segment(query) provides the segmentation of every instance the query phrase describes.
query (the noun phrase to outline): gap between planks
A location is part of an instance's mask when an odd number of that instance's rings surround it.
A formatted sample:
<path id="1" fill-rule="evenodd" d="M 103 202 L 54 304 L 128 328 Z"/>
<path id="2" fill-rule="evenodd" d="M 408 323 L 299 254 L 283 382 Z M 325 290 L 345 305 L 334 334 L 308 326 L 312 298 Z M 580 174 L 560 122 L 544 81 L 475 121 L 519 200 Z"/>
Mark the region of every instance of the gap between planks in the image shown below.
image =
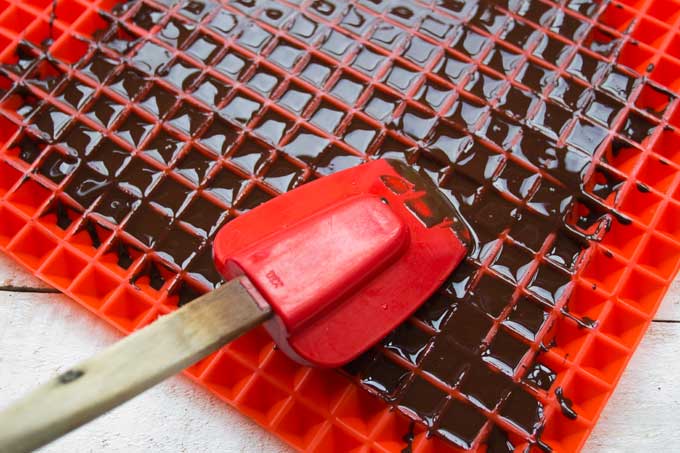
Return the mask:
<path id="1" fill-rule="evenodd" d="M 60 291 L 56 289 L 52 288 L 28 287 L 21 287 L 9 285 L 2 285 L 0 288 L 0 292 L 8 292 L 31 293 L 60 293 Z"/>

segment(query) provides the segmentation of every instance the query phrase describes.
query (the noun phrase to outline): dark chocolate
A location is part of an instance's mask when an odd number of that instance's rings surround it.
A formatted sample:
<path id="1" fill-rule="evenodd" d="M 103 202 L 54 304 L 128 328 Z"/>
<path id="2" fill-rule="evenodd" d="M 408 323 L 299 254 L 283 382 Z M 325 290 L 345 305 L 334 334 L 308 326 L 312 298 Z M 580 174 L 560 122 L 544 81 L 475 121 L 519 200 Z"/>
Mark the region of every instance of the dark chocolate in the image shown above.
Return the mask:
<path id="1" fill-rule="evenodd" d="M 474 363 L 465 373 L 465 375 L 460 384 L 460 391 L 472 401 L 485 407 L 490 411 L 494 410 L 511 389 L 511 381 L 501 374 L 496 372 L 484 363 Z"/>
<path id="2" fill-rule="evenodd" d="M 486 421 L 486 417 L 468 403 L 464 403 L 456 399 L 451 399 L 439 419 L 437 432 L 440 436 L 454 444 L 466 449 L 470 448 Z"/>
<path id="3" fill-rule="evenodd" d="M 344 369 L 352 374 L 356 374 L 360 370 L 365 369 L 361 382 L 364 386 L 370 390 L 378 393 L 386 400 L 394 400 L 402 385 L 410 373 L 385 355 L 380 355 L 373 361 L 367 360 L 369 355 L 363 355 L 356 361 L 349 364 Z M 370 363 L 367 369 L 365 363 Z"/>
<path id="4" fill-rule="evenodd" d="M 415 422 L 411 421 L 407 432 L 402 438 L 405 443 L 406 441 L 406 445 L 401 451 L 401 453 L 413 453 L 413 446 L 414 436 Z"/>
<path id="5" fill-rule="evenodd" d="M 72 222 L 69 216 L 68 217 L 68 212 L 64 204 L 58 201 L 56 205 L 57 226 L 62 229 L 65 230 L 70 226 Z"/>
<path id="6" fill-rule="evenodd" d="M 538 336 L 539 332 L 548 318 L 549 314 L 541 304 L 527 297 L 522 297 L 516 303 L 503 323 L 507 327 L 518 333 L 531 341 L 535 340 Z"/>
<path id="7" fill-rule="evenodd" d="M 99 248 L 102 244 L 100 236 L 94 223 L 90 222 L 85 222 L 85 229 L 91 241 L 92 246 L 95 248 Z"/>
<path id="8" fill-rule="evenodd" d="M 568 398 L 564 396 L 562 387 L 557 387 L 554 392 L 560 405 L 561 410 L 563 415 L 570 419 L 575 420 L 578 416 L 572 407 L 572 401 Z"/>
<path id="9" fill-rule="evenodd" d="M 125 245 L 121 242 L 119 242 L 116 247 L 117 260 L 117 264 L 121 267 L 127 269 L 132 265 L 133 260 L 128 250 Z"/>
<path id="10" fill-rule="evenodd" d="M 642 183 L 638 182 L 637 181 L 636 186 L 637 190 L 643 193 L 647 193 L 651 191 L 650 190 L 648 186 Z"/>
<path id="11" fill-rule="evenodd" d="M 514 375 L 516 371 L 519 367 L 523 357 L 529 351 L 529 347 L 526 343 L 510 334 L 505 329 L 500 329 L 496 334 L 492 341 L 482 355 L 483 360 L 494 365 L 494 366 L 510 375 Z"/>
<path id="12" fill-rule="evenodd" d="M 515 446 L 508 438 L 507 434 L 500 428 L 496 425 L 494 425 L 489 434 L 486 442 L 487 448 L 487 453 L 511 453 L 515 451 Z"/>
<path id="13" fill-rule="evenodd" d="M 404 410 L 412 412 L 424 423 L 430 428 L 434 425 L 435 418 L 437 417 L 446 401 L 446 393 L 431 384 L 422 377 L 415 375 L 410 383 L 404 390 L 398 406 Z"/>
<path id="14" fill-rule="evenodd" d="M 149 266 L 149 272 L 150 286 L 157 290 L 161 289 L 165 282 L 163 277 L 155 264 L 151 263 Z"/>
<path id="15" fill-rule="evenodd" d="M 557 378 L 557 374 L 547 366 L 536 361 L 528 371 L 524 378 L 524 380 L 528 382 L 533 386 L 539 389 L 548 391 Z"/>
<path id="16" fill-rule="evenodd" d="M 517 386 L 510 394 L 501 405 L 499 411 L 501 416 L 521 429 L 528 433 L 533 433 L 541 426 L 540 423 L 543 416 L 543 404 L 526 391 Z"/>
<path id="17" fill-rule="evenodd" d="M 430 341 L 430 336 L 418 328 L 413 325 L 408 323 L 404 323 L 395 330 L 387 339 L 384 344 L 385 349 L 393 352 L 414 365 L 418 363 Z"/>
<path id="18" fill-rule="evenodd" d="M 56 9 L 58 0 L 52 0 L 51 4 L 51 8 L 48 23 L 49 30 L 48 37 L 44 39 L 42 43 L 42 47 L 49 48 L 54 41 L 54 22 L 57 18 Z"/>

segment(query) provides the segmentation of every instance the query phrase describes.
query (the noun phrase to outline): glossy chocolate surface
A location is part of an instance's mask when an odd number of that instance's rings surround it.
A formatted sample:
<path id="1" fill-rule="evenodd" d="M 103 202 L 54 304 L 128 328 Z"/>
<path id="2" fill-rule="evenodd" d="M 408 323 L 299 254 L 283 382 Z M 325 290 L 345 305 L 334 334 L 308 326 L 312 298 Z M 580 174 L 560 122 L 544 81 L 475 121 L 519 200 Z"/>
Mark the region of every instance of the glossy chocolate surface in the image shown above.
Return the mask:
<path id="1" fill-rule="evenodd" d="M 179 306 L 220 282 L 210 257 L 210 240 L 221 225 L 260 203 L 315 178 L 356 165 L 369 158 L 390 157 L 430 177 L 461 214 L 470 233 L 469 257 L 418 312 L 374 349 L 344 369 L 363 386 L 427 427 L 429 432 L 465 449 L 484 444 L 493 452 L 513 451 L 512 437 L 548 449 L 539 439 L 546 401 L 554 391 L 566 416 L 577 417 L 563 388 L 552 389 L 558 373 L 540 361 L 541 352 L 554 343 L 554 320 L 567 316 L 587 330 L 593 321 L 568 310 L 573 277 L 591 240 L 599 239 L 612 222 L 628 223 L 609 208 L 624 180 L 606 164 L 652 134 L 658 123 L 654 109 L 633 111 L 625 106 L 632 92 L 641 88 L 639 79 L 615 63 L 616 44 L 585 39 L 603 4 L 571 1 L 564 7 L 532 0 L 509 1 L 437 2 L 432 6 L 394 5 L 374 0 L 344 6 L 323 0 L 305 7 L 247 2 L 160 2 L 153 7 L 140 1 L 128 2 L 101 16 L 108 25 L 77 64 L 78 76 L 40 49 L 26 43 L 17 50 L 17 63 L 1 68 L 15 82 L 2 97 L 13 104 L 26 125 L 13 147 L 18 158 L 31 166 L 61 198 L 53 207 L 59 228 L 71 228 L 70 210 L 85 212 L 89 222 L 82 227 L 95 248 L 105 247 L 135 284 L 170 292 Z M 423 222 L 438 223 L 437 211 Z M 413 431 L 403 437 L 410 446 Z M 39 101 L 48 93 L 54 101 Z M 660 96 L 673 96 L 654 87 Z"/>

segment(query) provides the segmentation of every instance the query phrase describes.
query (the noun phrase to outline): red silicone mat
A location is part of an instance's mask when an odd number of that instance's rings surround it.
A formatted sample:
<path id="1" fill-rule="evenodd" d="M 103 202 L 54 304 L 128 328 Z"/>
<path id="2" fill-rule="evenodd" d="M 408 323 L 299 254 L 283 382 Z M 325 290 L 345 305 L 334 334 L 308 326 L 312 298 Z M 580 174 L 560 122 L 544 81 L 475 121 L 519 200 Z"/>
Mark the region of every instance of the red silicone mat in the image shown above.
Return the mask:
<path id="1" fill-rule="evenodd" d="M 600 64 L 620 64 L 636 72 L 634 88 L 592 158 L 601 178 L 589 180 L 592 191 L 615 180 L 617 188 L 603 202 L 632 220 L 629 225 L 614 221 L 600 242 L 593 243 L 581 259 L 582 264 L 559 307 L 568 303 L 570 314 L 595 321 L 594 328 L 583 328 L 554 309 L 543 342 L 554 340 L 555 346 L 539 354 L 540 341 L 530 344 L 536 360 L 557 372 L 552 389 L 559 387 L 573 402 L 576 420 L 564 416 L 555 392 L 527 389 L 542 404 L 542 432 L 526 433 L 494 409 L 483 414 L 502 428 L 519 451 L 537 448 L 537 440 L 556 451 L 576 451 L 583 445 L 677 271 L 680 256 L 680 102 L 671 92 L 680 91 L 680 2 L 667 0 L 612 2 L 515 2 L 560 12 L 563 21 L 584 24 L 577 37 L 562 36 L 528 17 L 523 26 L 570 45 L 573 50 L 556 65 L 544 63 L 562 75 L 581 54 Z M 155 57 L 198 69 L 237 89 L 230 96 L 265 107 L 239 127 L 225 125 L 239 137 L 246 131 L 261 137 L 277 137 L 278 143 L 294 143 L 300 129 L 272 130 L 270 120 L 297 122 L 334 145 L 310 166 L 302 154 L 279 160 L 276 174 L 243 176 L 243 189 L 233 203 L 239 211 L 280 192 L 295 178 L 306 180 L 362 161 L 386 137 L 385 127 L 370 114 L 368 105 L 385 107 L 361 88 L 369 85 L 385 98 L 402 96 L 409 104 L 420 100 L 419 86 L 398 85 L 412 74 L 442 84 L 455 91 L 465 91 L 435 74 L 436 54 L 417 60 L 432 46 L 448 47 L 432 36 L 438 30 L 446 35 L 446 18 L 461 20 L 478 2 L 394 2 L 390 5 L 367 1 L 353 4 L 313 1 L 216 3 L 148 1 L 117 12 L 131 27 L 119 30 L 113 47 L 140 35 L 149 41 L 138 47 L 139 60 L 155 65 Z M 209 252 L 199 235 L 187 238 L 196 241 L 195 266 L 184 269 L 177 258 L 155 253 L 122 229 L 74 203 L 49 173 L 47 163 L 65 154 L 58 143 L 32 150 L 39 156 L 29 163 L 18 145 L 32 118 L 47 115 L 64 130 L 71 117 L 111 136 L 110 131 L 52 92 L 61 74 L 85 83 L 100 99 L 109 98 L 118 118 L 133 113 L 157 127 L 152 115 L 118 95 L 113 80 L 102 83 L 97 72 L 79 63 L 94 51 L 89 44 L 112 23 L 99 11 L 110 11 L 118 1 L 58 0 L 53 24 L 51 0 L 0 2 L 0 61 L 21 67 L 24 56 L 16 51 L 22 39 L 36 46 L 47 45 L 54 61 L 41 60 L 24 74 L 11 71 L 0 77 L 0 247 L 40 277 L 126 333 L 174 309 L 180 300 L 209 286 L 197 269 Z M 414 452 L 457 451 L 456 447 L 426 430 L 337 372 L 314 370 L 295 365 L 276 349 L 260 328 L 189 369 L 187 374 L 297 449 L 312 451 L 398 452 L 410 447 Z M 303 53 L 328 62 L 320 48 L 330 41 L 336 48 L 346 42 L 359 42 L 368 53 L 358 63 L 351 54 L 333 66 L 335 86 L 325 89 L 300 74 Z M 168 20 L 167 5 L 174 20 L 197 25 L 204 38 L 181 51 L 147 33 L 134 19 L 145 8 L 153 23 Z M 338 116 L 333 134 L 302 114 L 303 106 L 279 107 L 291 89 L 323 99 Z M 259 68 L 245 84 L 237 73 L 230 78 L 200 62 L 212 49 Z M 406 45 L 390 51 L 374 43 L 381 23 L 389 23 L 403 35 L 418 37 L 423 45 L 415 57 Z M 504 42 L 503 33 L 470 25 L 470 31 L 533 62 L 528 51 Z M 236 39 L 208 26 L 220 13 L 237 18 L 243 31 Z M 191 184 L 194 170 L 186 161 L 207 156 L 199 142 L 197 155 L 185 148 L 180 154 L 177 173 Z M 638 115 L 655 131 L 639 141 L 628 130 L 629 115 Z M 473 449 L 483 451 L 492 426 L 488 422 L 472 441 Z M 334 32 L 324 41 L 310 39 L 321 25 Z M 193 124 L 176 130 L 176 134 L 192 144 Z M 324 90 L 350 92 L 357 86 L 356 99 L 326 95 Z M 138 156 L 131 131 L 132 144 L 118 138 L 114 143 Z M 28 94 L 9 89 L 20 80 L 28 82 Z M 227 208 L 224 202 L 208 193 L 200 200 Z M 484 56 L 471 59 L 449 51 L 484 68 Z M 121 265 L 118 248 L 126 247 L 128 262 Z M 365 134 L 367 124 L 381 132 L 375 137 Z M 514 17 L 523 9 L 512 4 L 507 15 Z M 491 6 L 505 15 L 507 4 Z M 183 103 L 175 107 L 174 119 L 179 118 Z M 116 123 L 119 132 L 127 128 L 122 120 Z M 257 42 L 263 31 L 269 41 Z M 579 79 L 584 90 L 591 82 Z M 224 168 L 235 168 L 223 158 Z"/>

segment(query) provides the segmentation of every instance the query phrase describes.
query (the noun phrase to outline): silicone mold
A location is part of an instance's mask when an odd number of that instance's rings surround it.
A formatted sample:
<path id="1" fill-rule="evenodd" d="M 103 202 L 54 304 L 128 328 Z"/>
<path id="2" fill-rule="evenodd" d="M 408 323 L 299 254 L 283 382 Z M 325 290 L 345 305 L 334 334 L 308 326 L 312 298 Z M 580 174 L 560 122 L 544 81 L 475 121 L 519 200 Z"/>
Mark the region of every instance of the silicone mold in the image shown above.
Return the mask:
<path id="1" fill-rule="evenodd" d="M 476 2 L 355 3 L 346 8 L 331 2 L 229 3 L 142 1 L 108 15 L 118 1 L 57 0 L 54 21 L 52 1 L 0 0 L 0 60 L 10 68 L 0 76 L 0 248 L 37 275 L 122 331 L 130 333 L 212 286 L 204 263 L 210 256 L 206 240 L 212 226 L 298 183 L 362 162 L 391 137 L 388 130 L 409 114 L 427 124 L 427 114 L 486 105 L 473 71 L 522 86 L 533 95 L 556 98 L 557 92 L 532 87 L 531 71 L 546 71 L 596 93 L 559 137 L 589 154 L 594 176 L 585 185 L 603 204 L 618 211 L 626 222 L 616 222 L 584 252 L 568 289 L 558 291 L 536 338 L 522 340 L 528 352 L 518 361 L 512 377 L 520 387 L 494 409 L 483 408 L 478 431 L 448 434 L 482 452 L 499 425 L 519 451 L 548 444 L 554 451 L 577 451 L 583 445 L 676 273 L 680 260 L 680 101 L 679 4 L 672 0 L 653 2 L 518 2 L 522 7 L 501 4 L 475 9 Z M 368 391 L 365 382 L 333 371 L 304 368 L 285 358 L 260 327 L 187 370 L 189 376 L 300 451 L 397 452 L 409 447 L 417 453 L 461 450 L 441 435 L 432 436 L 409 410 L 395 410 Z M 178 195 L 181 207 L 157 196 L 154 203 L 134 205 L 133 213 L 101 211 L 102 201 L 69 192 L 65 183 L 97 171 L 72 159 L 67 143 L 86 136 L 78 123 L 109 139 L 87 150 L 90 164 L 101 150 L 121 152 L 121 169 L 152 174 L 149 185 L 118 187 L 123 195 L 154 190 Z M 167 80 L 147 83 L 131 97 L 128 86 L 139 74 L 118 72 L 115 59 L 103 70 L 87 64 L 95 51 L 111 57 L 139 44 L 130 57 L 140 71 L 160 69 L 193 80 L 192 90 L 171 86 Z M 163 254 L 162 238 L 139 234 L 136 217 L 156 214 L 176 209 L 179 229 L 196 247 L 190 257 Z M 527 432 L 522 421 L 509 416 L 509 406 L 526 398 L 540 402 L 542 432 Z M 465 413 L 473 404 L 467 391 L 418 377 L 447 396 L 448 414 Z M 555 373 L 545 390 L 524 383 L 525 369 L 540 371 L 543 365 Z M 375 359 L 411 372 L 414 367 L 388 349 Z M 290 157 L 276 158 L 265 176 L 252 155 L 276 155 L 280 148 Z M 430 139 L 414 130 L 396 140 L 403 150 Z M 213 131 L 207 106 L 215 104 L 230 118 Z M 555 266 L 540 267 L 552 244 L 541 244 L 531 272 L 547 272 Z M 90 87 L 78 95 L 64 96 L 66 78 Z M 204 225 L 192 213 L 211 210 L 227 213 Z M 503 271 L 498 262 L 486 261 L 478 273 L 497 276 Z M 171 131 L 178 140 L 151 144 L 160 127 Z M 42 144 L 29 149 L 20 145 L 26 134 L 45 136 Z M 566 416 L 555 390 L 570 398 L 575 417 Z M 313 140 L 324 141 L 324 150 L 318 157 L 304 154 Z M 408 324 L 431 336 L 433 330 L 417 318 Z M 495 320 L 488 330 L 517 337 Z M 95 115 L 94 101 L 106 107 L 107 115 Z M 244 139 L 247 133 L 259 137 L 256 148 Z M 485 143 L 490 151 L 503 156 L 503 147 Z M 436 423 L 441 432 L 447 425 L 441 412 Z M 114 31 L 101 43 L 100 30 Z M 578 324 L 584 318 L 593 321 L 588 329 Z M 513 75 L 498 72 L 497 61 Z M 579 140 L 577 128 L 592 141 Z M 531 291 L 532 283 L 522 282 L 523 291 Z M 46 138 L 68 134 L 59 142 Z M 106 195 L 127 199 L 113 190 Z M 470 119 L 470 132 L 480 126 Z M 529 100 L 533 112 L 540 102 Z M 11 88 L 23 83 L 28 91 Z"/>

